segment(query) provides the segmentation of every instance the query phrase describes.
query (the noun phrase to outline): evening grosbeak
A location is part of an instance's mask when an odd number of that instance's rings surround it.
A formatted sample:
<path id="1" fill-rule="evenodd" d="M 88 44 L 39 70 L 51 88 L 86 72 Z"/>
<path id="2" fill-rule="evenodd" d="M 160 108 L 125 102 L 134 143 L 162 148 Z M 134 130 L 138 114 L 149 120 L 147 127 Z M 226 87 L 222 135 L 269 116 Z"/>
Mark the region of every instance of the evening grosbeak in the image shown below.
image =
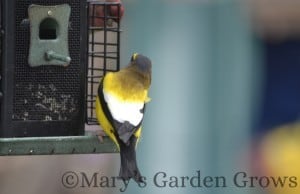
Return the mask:
<path id="1" fill-rule="evenodd" d="M 105 75 L 100 82 L 98 90 L 98 95 L 96 99 L 96 112 L 97 118 L 104 131 L 113 141 L 117 146 L 120 152 L 121 164 L 119 177 L 124 180 L 130 180 L 131 177 L 137 182 L 143 182 L 143 179 L 139 171 L 136 160 L 136 153 L 135 149 L 138 141 L 141 135 L 141 126 L 145 110 L 145 104 L 151 100 L 148 96 L 148 92 L 151 82 L 151 61 L 146 57 L 140 54 L 134 53 L 128 66 L 117 72 L 110 72 Z"/>

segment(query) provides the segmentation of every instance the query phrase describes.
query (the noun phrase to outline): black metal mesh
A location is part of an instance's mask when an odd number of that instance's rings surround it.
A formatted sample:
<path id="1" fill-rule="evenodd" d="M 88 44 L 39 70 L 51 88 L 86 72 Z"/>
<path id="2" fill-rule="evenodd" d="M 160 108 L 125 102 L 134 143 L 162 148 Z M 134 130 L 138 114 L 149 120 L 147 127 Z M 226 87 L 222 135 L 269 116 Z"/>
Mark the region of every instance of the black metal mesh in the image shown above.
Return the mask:
<path id="1" fill-rule="evenodd" d="M 3 96 L 2 89 L 2 48 L 3 32 L 3 23 L 2 25 L 3 20 L 2 16 L 3 10 L 3 1 L 0 1 L 0 58 L 1 62 L 0 69 L 0 101 Z M 1 102 L 0 104 L 0 111 L 1 109 Z"/>
<path id="2" fill-rule="evenodd" d="M 99 82 L 103 75 L 107 72 L 119 71 L 120 50 L 120 23 L 119 23 L 121 4 L 119 3 L 100 2 L 96 1 L 89 1 L 89 13 L 88 15 L 90 24 L 88 29 L 89 33 L 88 48 L 88 57 L 87 92 L 86 103 L 87 111 L 86 115 L 87 115 L 86 123 L 90 125 L 94 125 L 98 123 L 97 122 L 95 111 L 95 101 Z M 118 10 L 118 16 L 111 16 L 110 11 L 113 6 Z M 102 9 L 104 14 L 102 15 L 98 15 L 100 9 Z"/>
<path id="3" fill-rule="evenodd" d="M 1 78 L 2 72 L 2 43 L 3 29 L 2 24 L 3 26 L 2 22 L 4 21 L 2 21 L 3 5 L 2 6 L 3 2 L 1 0 L 0 3 L 0 58 L 1 62 L 0 69 L 0 101 L 1 99 L 3 94 L 2 93 L 2 87 L 1 89 L 2 85 L 1 83 L 2 81 L 2 76 Z M 1 102 L 0 104 L 0 110 L 1 108 Z"/>
<path id="4" fill-rule="evenodd" d="M 78 40 L 80 39 L 80 1 L 66 0 L 17 0 L 15 11 L 16 17 L 16 25 L 15 38 L 16 54 L 14 76 L 14 82 L 13 109 L 12 120 L 16 121 L 21 120 L 33 120 L 62 121 L 73 120 L 80 116 L 78 113 L 82 105 L 79 101 L 81 91 L 80 90 L 80 74 L 82 74 L 80 66 L 80 43 Z M 48 5 L 56 5 L 64 3 L 68 3 L 72 9 L 71 13 L 69 31 L 69 49 L 72 61 L 68 67 L 50 66 L 42 66 L 33 68 L 29 66 L 27 62 L 28 58 L 30 30 L 28 23 L 26 26 L 26 20 L 28 17 L 27 9 L 30 4 Z"/>

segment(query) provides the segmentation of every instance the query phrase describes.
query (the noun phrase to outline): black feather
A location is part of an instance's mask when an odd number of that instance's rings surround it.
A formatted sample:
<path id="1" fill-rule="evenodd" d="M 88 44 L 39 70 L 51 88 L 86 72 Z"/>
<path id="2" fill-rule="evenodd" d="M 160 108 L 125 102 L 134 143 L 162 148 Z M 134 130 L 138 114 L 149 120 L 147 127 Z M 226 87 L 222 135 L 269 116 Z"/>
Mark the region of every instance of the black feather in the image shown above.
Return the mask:
<path id="1" fill-rule="evenodd" d="M 105 115 L 109 122 L 113 125 L 113 122 L 114 120 L 110 111 L 109 110 L 108 106 L 104 98 L 103 89 L 103 83 L 104 77 L 100 82 L 98 89 L 98 95 L 100 103 L 100 104 Z"/>
<path id="2" fill-rule="evenodd" d="M 137 183 L 141 182 L 144 182 L 143 177 L 142 177 L 138 168 L 136 158 L 136 154 L 135 147 L 137 142 L 137 138 L 135 136 L 131 136 L 131 137 L 129 140 L 129 144 L 127 145 L 122 142 L 120 142 L 120 151 L 121 163 L 121 167 L 119 176 L 123 181 L 128 180 L 130 180 L 132 177 Z"/>

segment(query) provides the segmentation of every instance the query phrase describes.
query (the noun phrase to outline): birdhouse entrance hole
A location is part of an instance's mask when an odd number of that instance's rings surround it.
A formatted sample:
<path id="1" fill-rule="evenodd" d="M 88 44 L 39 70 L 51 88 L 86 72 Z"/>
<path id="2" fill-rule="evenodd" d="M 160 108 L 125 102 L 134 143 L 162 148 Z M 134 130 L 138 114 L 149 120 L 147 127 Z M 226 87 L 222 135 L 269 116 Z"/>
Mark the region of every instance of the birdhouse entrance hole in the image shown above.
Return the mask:
<path id="1" fill-rule="evenodd" d="M 58 24 L 56 20 L 52 18 L 46 18 L 40 23 L 39 30 L 39 37 L 42 41 L 43 39 L 47 40 L 56 39 L 57 37 Z"/>

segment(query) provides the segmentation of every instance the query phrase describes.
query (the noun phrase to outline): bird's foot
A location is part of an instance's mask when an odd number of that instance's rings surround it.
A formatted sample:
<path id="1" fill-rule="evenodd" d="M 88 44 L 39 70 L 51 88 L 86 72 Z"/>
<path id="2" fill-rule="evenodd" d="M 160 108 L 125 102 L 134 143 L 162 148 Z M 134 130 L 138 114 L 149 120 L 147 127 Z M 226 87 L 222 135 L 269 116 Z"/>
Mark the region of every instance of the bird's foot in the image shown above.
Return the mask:
<path id="1" fill-rule="evenodd" d="M 95 131 L 96 133 L 96 135 L 98 139 L 100 142 L 101 143 L 105 142 L 103 141 L 103 137 L 106 136 L 105 132 L 103 130 L 99 130 Z"/>

